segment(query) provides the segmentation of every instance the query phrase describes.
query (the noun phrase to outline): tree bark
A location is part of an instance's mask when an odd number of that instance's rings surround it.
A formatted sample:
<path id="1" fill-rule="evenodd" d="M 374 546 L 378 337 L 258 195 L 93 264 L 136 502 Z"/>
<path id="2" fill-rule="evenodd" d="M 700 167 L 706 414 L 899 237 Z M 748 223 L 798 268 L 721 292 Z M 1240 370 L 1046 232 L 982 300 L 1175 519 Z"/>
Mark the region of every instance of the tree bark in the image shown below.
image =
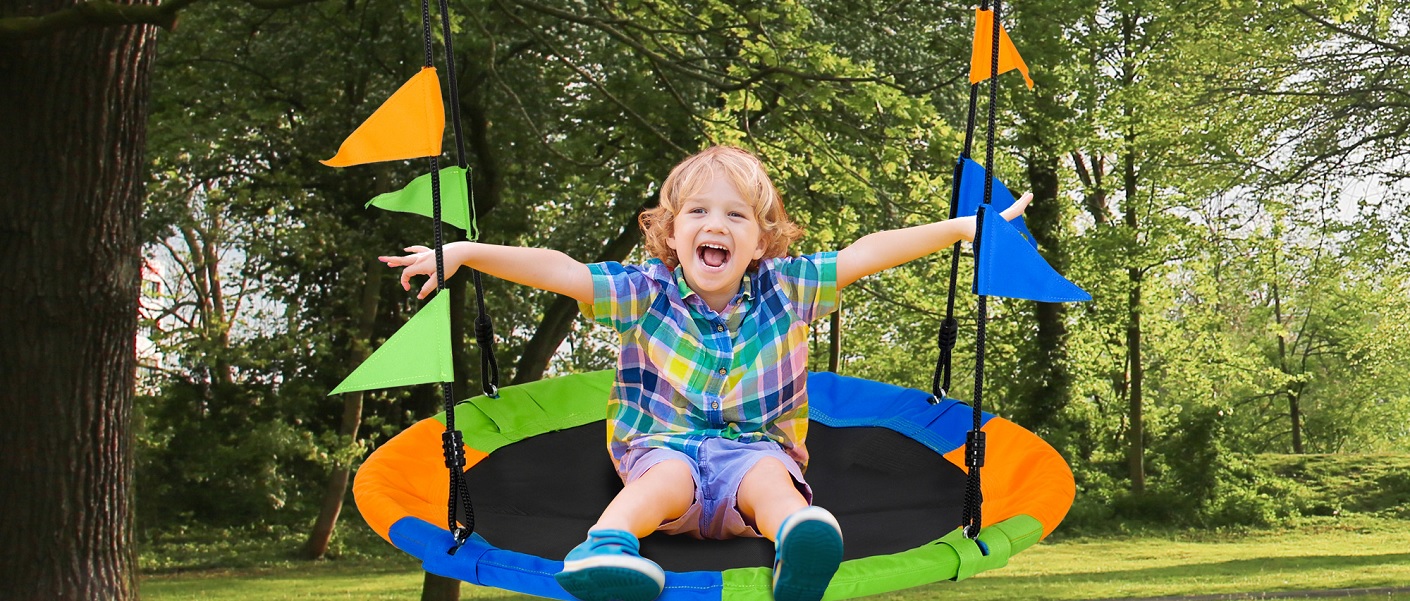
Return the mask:
<path id="1" fill-rule="evenodd" d="M 1133 137 L 1128 137 L 1127 153 L 1125 157 L 1125 200 L 1124 221 L 1130 238 L 1128 242 L 1128 317 L 1126 337 L 1127 357 L 1127 383 L 1129 428 L 1127 433 L 1128 443 L 1128 466 L 1132 493 L 1143 493 L 1145 486 L 1144 454 L 1143 391 L 1144 374 L 1142 352 L 1142 297 L 1143 271 L 1136 263 L 1138 252 L 1140 224 L 1136 200 L 1138 191 L 1135 166 Z"/>
<path id="2" fill-rule="evenodd" d="M 458 601 L 460 597 L 460 581 L 426 572 L 424 575 L 421 601 Z"/>
<path id="3" fill-rule="evenodd" d="M 1056 425 L 1057 418 L 1068 402 L 1071 382 L 1066 349 L 1065 305 L 1058 303 L 1035 302 L 1036 333 L 1027 364 L 1032 367 L 1024 373 L 1026 381 L 1022 387 L 1021 402 L 1014 414 L 1015 421 L 1034 431 L 1044 431 Z M 1060 273 L 1066 271 L 1067 259 L 1062 244 L 1062 213 L 1059 199 L 1058 156 L 1038 146 L 1031 150 L 1027 173 L 1034 200 L 1024 217 L 1049 264 Z"/>
<path id="4" fill-rule="evenodd" d="M 1275 253 L 1274 281 L 1272 287 L 1272 293 L 1274 304 L 1275 320 L 1279 328 L 1278 335 L 1278 346 L 1280 370 L 1287 376 L 1292 376 L 1287 359 L 1287 337 L 1283 330 L 1284 323 L 1276 265 L 1277 258 Z M 1304 448 L 1302 438 L 1299 394 L 1290 383 L 1285 392 L 1285 396 L 1288 402 L 1289 416 L 1291 422 L 1292 442 L 1292 453 L 1297 454 L 1304 454 Z"/>
<path id="5" fill-rule="evenodd" d="M 0 160 L 0 256 L 6 257 L 6 274 L 0 281 L 0 411 L 6 422 L 0 445 L 0 526 L 0 599 L 125 601 L 137 597 L 132 538 L 132 445 L 130 440 L 140 259 L 139 226 L 146 177 L 145 152 L 150 73 L 155 47 L 153 26 L 142 25 L 74 30 L 0 47 Z M 72 6 L 72 1 L 38 0 L 0 5 L 0 18 L 43 15 Z"/>
<path id="6" fill-rule="evenodd" d="M 1127 230 L 1128 319 L 1126 337 L 1127 355 L 1128 433 L 1128 467 L 1132 493 L 1143 494 L 1145 487 L 1144 452 L 1142 330 L 1141 320 L 1142 286 L 1144 273 L 1139 264 L 1140 226 L 1138 202 L 1138 177 L 1136 168 L 1137 138 L 1134 123 L 1136 117 L 1134 108 L 1128 100 L 1123 109 L 1125 127 L 1123 152 L 1124 224 Z M 1132 14 L 1123 14 L 1122 19 L 1123 53 L 1123 87 L 1128 89 L 1134 86 L 1136 71 L 1134 41 L 1138 19 Z"/>
<path id="7" fill-rule="evenodd" d="M 318 559 L 323 557 L 330 543 L 346 496 L 348 482 L 352 471 L 349 465 L 338 465 L 331 471 L 324 493 L 319 515 L 302 552 L 306 559 Z M 351 355 L 352 365 L 360 365 L 370 354 L 370 346 L 379 306 L 383 267 L 379 261 L 367 261 L 365 266 L 364 281 L 360 303 L 356 337 Z M 341 443 L 351 444 L 356 441 L 362 418 L 364 391 L 356 391 L 344 395 L 344 403 L 338 438 Z"/>

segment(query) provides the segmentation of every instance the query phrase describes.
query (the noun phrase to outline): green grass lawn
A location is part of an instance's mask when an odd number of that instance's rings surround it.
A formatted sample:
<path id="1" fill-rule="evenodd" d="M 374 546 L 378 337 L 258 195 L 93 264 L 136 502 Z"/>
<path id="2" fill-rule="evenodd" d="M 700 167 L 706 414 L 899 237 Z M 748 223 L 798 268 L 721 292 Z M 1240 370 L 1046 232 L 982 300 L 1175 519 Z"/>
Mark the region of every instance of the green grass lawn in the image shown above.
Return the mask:
<path id="1" fill-rule="evenodd" d="M 1297 526 L 1248 532 L 1189 532 L 1161 535 L 1143 534 L 1115 537 L 1061 539 L 1039 545 L 1014 558 L 1008 567 L 960 583 L 946 582 L 877 597 L 891 601 L 1026 599 L 1093 599 L 1280 592 L 1340 589 L 1410 587 L 1410 522 L 1394 516 L 1302 519 Z M 419 599 L 422 575 L 413 559 L 400 556 L 314 562 L 284 562 L 275 567 L 170 572 L 145 576 L 141 585 L 143 598 L 160 601 L 190 600 L 217 601 L 258 599 L 331 600 Z M 508 601 L 532 597 L 464 585 L 461 599 Z M 1373 599 L 1410 598 L 1410 591 L 1338 598 Z"/>

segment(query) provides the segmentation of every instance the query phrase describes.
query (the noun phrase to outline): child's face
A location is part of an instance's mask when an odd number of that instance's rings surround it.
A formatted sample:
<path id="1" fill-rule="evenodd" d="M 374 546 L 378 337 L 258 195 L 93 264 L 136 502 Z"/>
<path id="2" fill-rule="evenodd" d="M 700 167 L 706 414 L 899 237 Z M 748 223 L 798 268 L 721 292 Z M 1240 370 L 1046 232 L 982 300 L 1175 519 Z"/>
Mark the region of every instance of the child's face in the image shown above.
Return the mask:
<path id="1" fill-rule="evenodd" d="M 676 252 L 689 286 L 717 310 L 738 292 L 743 275 L 752 262 L 761 258 L 765 250 L 761 242 L 761 229 L 751 205 L 745 200 L 727 177 L 717 175 L 698 195 L 684 199 L 666 244 Z"/>

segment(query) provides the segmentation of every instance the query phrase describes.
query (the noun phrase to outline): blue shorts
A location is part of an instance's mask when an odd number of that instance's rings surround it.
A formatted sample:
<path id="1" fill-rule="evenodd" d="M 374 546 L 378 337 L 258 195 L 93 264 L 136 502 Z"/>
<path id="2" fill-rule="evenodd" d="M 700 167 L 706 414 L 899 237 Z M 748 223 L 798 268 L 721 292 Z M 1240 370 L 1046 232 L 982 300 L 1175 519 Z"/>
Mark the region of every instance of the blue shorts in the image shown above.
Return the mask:
<path id="1" fill-rule="evenodd" d="M 759 460 L 773 457 L 788 469 L 796 487 L 808 503 L 812 503 L 812 491 L 804 480 L 797 462 L 775 442 L 742 443 L 726 438 L 709 438 L 700 445 L 696 457 L 672 449 L 660 448 L 640 448 L 628 450 L 622 461 L 629 483 L 640 477 L 659 462 L 678 459 L 690 466 L 695 485 L 694 501 L 683 515 L 660 526 L 657 530 L 672 534 L 686 534 L 699 538 L 722 539 L 737 537 L 760 537 L 758 530 L 746 521 L 738 510 L 736 497 L 742 479 Z"/>

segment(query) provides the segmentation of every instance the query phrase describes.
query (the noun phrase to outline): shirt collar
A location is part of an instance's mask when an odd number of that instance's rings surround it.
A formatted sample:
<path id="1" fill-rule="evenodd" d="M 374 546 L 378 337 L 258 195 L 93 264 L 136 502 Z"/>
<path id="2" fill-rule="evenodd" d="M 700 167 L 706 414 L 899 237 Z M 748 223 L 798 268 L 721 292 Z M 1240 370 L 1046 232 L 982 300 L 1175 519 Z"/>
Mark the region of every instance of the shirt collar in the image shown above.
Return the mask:
<path id="1" fill-rule="evenodd" d="M 684 275 L 683 268 L 678 265 L 673 272 L 673 277 L 679 293 L 682 299 L 687 299 L 693 296 L 699 296 L 689 286 L 687 281 Z M 753 292 L 752 277 L 751 273 L 746 272 L 743 277 L 740 288 L 739 294 L 734 299 L 752 300 L 754 296 Z"/>

